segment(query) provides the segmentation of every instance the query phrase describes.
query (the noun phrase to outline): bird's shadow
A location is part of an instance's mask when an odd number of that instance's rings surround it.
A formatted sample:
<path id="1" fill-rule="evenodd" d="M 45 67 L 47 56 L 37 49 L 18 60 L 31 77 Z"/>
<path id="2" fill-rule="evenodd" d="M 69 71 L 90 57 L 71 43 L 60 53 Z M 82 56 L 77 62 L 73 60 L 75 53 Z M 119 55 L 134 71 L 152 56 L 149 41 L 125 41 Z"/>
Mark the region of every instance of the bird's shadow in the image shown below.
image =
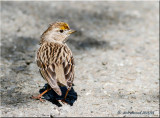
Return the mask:
<path id="1" fill-rule="evenodd" d="M 67 88 L 65 87 L 60 87 L 60 88 L 62 92 L 62 96 L 60 96 L 52 89 L 43 95 L 43 99 L 44 99 L 58 106 L 59 107 L 63 106 L 62 105 L 58 100 L 62 100 L 64 97 L 67 90 Z M 77 99 L 77 93 L 74 91 L 73 86 L 70 91 L 69 91 L 66 99 L 66 103 L 68 103 L 71 107 Z M 41 93 L 45 91 L 47 89 L 48 85 L 49 84 L 45 84 L 43 88 L 39 90 L 39 93 Z"/>

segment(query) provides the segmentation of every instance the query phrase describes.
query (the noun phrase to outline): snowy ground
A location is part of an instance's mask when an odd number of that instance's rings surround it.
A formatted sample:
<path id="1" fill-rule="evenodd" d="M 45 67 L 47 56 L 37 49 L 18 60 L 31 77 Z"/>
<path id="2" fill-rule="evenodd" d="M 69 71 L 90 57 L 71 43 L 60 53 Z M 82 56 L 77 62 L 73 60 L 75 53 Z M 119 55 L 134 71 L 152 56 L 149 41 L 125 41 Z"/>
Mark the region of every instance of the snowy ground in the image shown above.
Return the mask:
<path id="1" fill-rule="evenodd" d="M 1 116 L 43 116 L 78 116 L 150 116 L 159 116 L 159 33 L 159 2 L 42 2 L 1 2 L 1 75 Z M 67 43 L 73 52 L 75 59 L 76 66 L 74 86 L 67 99 L 70 105 L 65 105 L 57 102 L 56 99 L 59 97 L 52 91 L 45 95 L 46 102 L 42 103 L 38 101 L 30 99 L 30 95 L 37 95 L 43 88 L 46 83 L 39 74 L 37 66 L 34 59 L 37 48 L 40 40 L 40 36 L 48 26 L 49 23 L 55 22 L 56 21 L 64 21 L 70 24 L 70 28 L 77 30 L 77 33 L 72 35 Z"/>

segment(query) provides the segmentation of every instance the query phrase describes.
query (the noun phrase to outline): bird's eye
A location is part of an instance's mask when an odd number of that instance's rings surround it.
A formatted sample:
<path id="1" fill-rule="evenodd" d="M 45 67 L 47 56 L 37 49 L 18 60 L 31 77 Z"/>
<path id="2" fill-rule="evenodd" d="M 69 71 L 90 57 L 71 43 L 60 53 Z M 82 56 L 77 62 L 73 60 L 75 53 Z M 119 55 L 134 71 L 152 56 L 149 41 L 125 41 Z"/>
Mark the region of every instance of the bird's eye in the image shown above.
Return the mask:
<path id="1" fill-rule="evenodd" d="M 63 33 L 63 30 L 60 30 L 61 33 Z"/>

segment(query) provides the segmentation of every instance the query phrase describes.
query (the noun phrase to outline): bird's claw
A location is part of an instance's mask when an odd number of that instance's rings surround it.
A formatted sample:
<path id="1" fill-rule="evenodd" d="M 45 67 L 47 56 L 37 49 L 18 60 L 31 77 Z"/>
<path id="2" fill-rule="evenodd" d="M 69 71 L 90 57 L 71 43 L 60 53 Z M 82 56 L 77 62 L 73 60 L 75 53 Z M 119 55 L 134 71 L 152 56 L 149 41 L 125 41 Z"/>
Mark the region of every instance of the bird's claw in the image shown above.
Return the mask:
<path id="1" fill-rule="evenodd" d="M 30 98 L 38 100 L 42 102 L 45 102 L 45 100 L 40 97 L 42 96 L 33 96 Z"/>
<path id="2" fill-rule="evenodd" d="M 63 100 L 58 100 L 58 101 L 63 103 L 64 104 L 69 104 L 64 100 L 66 99 L 61 99 Z"/>

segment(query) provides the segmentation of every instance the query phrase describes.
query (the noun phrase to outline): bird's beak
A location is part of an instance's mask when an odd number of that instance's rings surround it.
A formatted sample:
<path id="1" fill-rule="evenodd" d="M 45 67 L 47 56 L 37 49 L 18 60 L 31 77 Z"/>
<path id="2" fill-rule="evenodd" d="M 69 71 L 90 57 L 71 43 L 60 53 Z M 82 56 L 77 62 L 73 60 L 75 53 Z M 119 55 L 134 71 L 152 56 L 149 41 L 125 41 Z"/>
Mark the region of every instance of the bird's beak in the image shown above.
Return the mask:
<path id="1" fill-rule="evenodd" d="M 70 29 L 68 33 L 71 34 L 77 31 Z"/>

